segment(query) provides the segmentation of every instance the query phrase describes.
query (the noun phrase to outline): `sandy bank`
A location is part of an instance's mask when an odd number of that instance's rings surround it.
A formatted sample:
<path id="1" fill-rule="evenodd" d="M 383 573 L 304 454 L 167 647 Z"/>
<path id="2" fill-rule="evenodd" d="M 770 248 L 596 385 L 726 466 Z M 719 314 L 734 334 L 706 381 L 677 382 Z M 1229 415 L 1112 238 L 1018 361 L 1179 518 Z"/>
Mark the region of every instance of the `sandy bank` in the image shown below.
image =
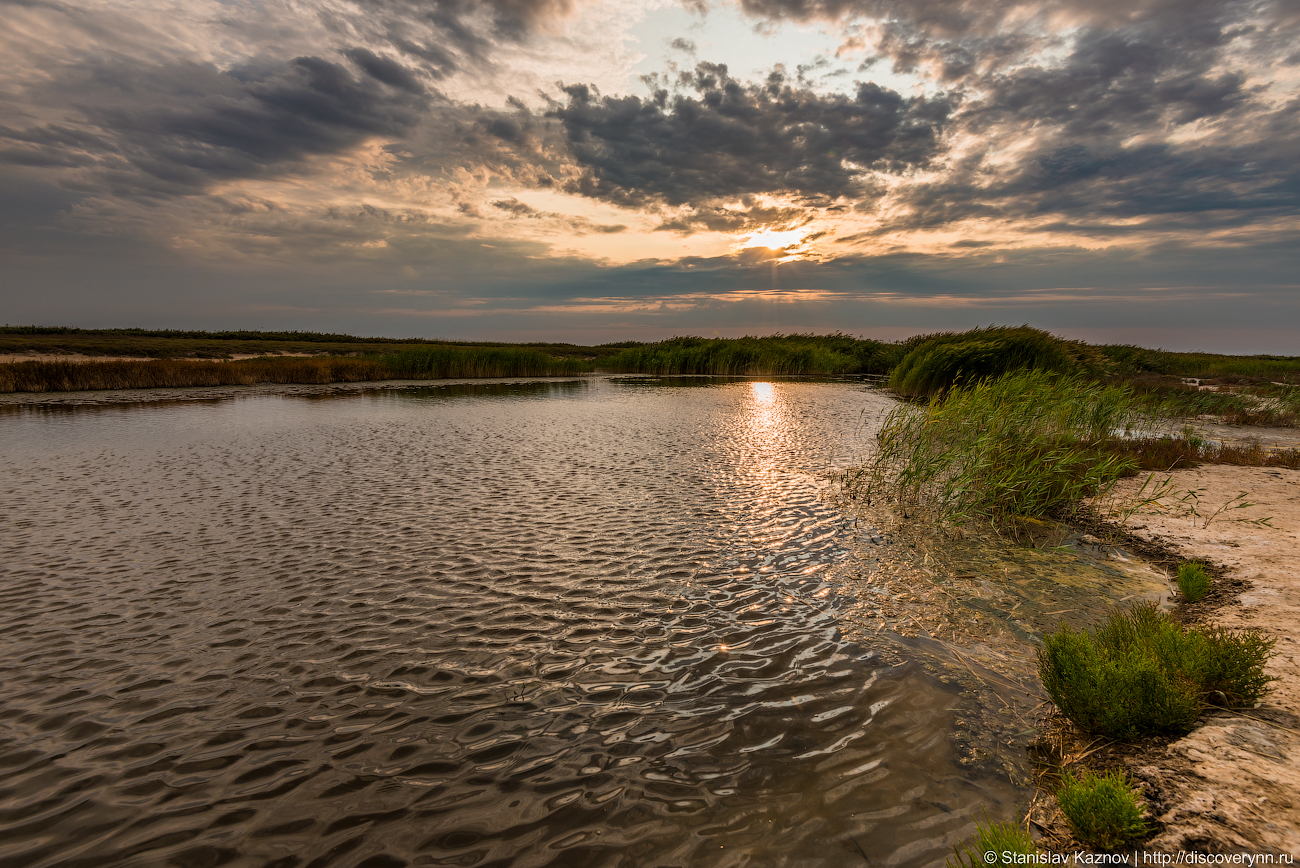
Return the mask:
<path id="1" fill-rule="evenodd" d="M 1235 628 L 1259 628 L 1278 640 L 1268 672 L 1278 679 L 1260 708 L 1244 713 L 1216 712 L 1188 736 L 1138 760 L 1129 771 L 1145 783 L 1165 832 L 1146 848 L 1171 851 L 1192 849 L 1300 854 L 1300 471 L 1270 468 L 1207 466 L 1170 473 L 1178 492 L 1163 501 L 1164 509 L 1145 509 L 1128 521 L 1134 535 L 1169 546 L 1187 557 L 1201 557 L 1226 568 L 1228 580 L 1244 580 L 1249 587 L 1211 615 L 1211 621 Z M 1206 524 L 1206 517 L 1244 491 L 1255 507 L 1225 510 Z M 1188 511 L 1188 491 L 1197 492 L 1197 517 Z M 1126 480 L 1122 485 L 1135 491 L 1141 480 Z M 1249 521 L 1269 517 L 1271 527 Z"/>

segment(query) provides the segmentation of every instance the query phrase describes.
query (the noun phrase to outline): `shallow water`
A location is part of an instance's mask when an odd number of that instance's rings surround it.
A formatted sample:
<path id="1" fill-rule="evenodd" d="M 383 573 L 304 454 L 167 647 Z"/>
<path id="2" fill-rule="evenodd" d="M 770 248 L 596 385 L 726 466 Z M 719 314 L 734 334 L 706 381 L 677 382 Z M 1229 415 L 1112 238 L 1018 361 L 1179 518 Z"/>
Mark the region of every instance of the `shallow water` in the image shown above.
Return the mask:
<path id="1" fill-rule="evenodd" d="M 309 397 L 266 393 L 218 401 L 13 409 L 0 419 L 0 866 L 368 866 L 812 866 L 941 864 L 982 804 L 996 818 L 1025 795 L 994 767 L 962 762 L 953 737 L 971 701 L 947 678 L 842 636 L 831 575 L 865 545 L 858 529 L 820 496 L 826 471 L 849 462 L 864 448 L 885 399 L 854 383 L 593 380 L 432 386 Z"/>

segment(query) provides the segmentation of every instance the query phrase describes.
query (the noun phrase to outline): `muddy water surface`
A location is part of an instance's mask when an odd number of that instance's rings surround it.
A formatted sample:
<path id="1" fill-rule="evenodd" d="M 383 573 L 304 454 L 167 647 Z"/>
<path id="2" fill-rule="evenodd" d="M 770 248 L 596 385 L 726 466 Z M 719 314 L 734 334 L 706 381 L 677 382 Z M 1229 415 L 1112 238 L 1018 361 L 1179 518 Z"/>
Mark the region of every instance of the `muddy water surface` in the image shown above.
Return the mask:
<path id="1" fill-rule="evenodd" d="M 268 393 L 210 402 L 12 409 L 0 418 L 0 866 L 815 866 L 940 864 L 981 804 L 997 817 L 1026 795 L 1001 770 L 962 758 L 954 737 L 970 699 L 940 673 L 843 636 L 832 575 L 871 543 L 820 495 L 825 471 L 854 458 L 885 400 L 856 383 L 696 383 L 598 378 L 584 381 L 415 387 L 315 398 Z"/>

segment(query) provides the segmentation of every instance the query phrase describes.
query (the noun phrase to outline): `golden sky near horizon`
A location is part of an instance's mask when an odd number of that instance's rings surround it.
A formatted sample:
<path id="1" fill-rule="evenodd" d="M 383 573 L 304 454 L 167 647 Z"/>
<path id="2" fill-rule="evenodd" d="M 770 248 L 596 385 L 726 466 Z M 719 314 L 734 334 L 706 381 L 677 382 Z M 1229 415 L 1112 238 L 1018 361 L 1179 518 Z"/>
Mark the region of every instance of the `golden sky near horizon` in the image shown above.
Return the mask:
<path id="1" fill-rule="evenodd" d="M 5 4 L 0 43 L 9 62 L 0 74 L 0 247 L 17 267 L 0 287 L 10 318 L 66 322 L 89 313 L 203 322 L 364 322 L 387 332 L 418 321 L 450 334 L 539 327 L 591 330 L 827 329 L 1031 318 L 1047 327 L 1132 327 L 1150 319 L 1190 328 L 1276 329 L 1296 324 L 1294 268 L 1300 188 L 1298 15 L 1288 2 L 1035 2 L 992 4 L 955 0 L 653 0 L 138 0 L 113 4 L 35 0 Z M 85 288 L 86 274 L 105 276 L 101 290 Z"/>

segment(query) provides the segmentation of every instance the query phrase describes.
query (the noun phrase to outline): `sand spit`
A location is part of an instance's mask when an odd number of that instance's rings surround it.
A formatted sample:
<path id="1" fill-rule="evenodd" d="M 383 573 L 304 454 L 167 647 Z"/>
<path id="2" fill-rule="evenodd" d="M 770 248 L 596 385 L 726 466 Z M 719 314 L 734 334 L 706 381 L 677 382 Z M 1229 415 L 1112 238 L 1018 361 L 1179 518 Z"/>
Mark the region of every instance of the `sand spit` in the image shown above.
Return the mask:
<path id="1" fill-rule="evenodd" d="M 1162 509 L 1147 509 L 1130 518 L 1127 529 L 1136 536 L 1166 546 L 1189 558 L 1200 557 L 1224 568 L 1228 581 L 1245 582 L 1245 589 L 1207 619 L 1232 628 L 1259 628 L 1278 640 L 1268 672 L 1278 678 L 1260 708 L 1241 713 L 1216 712 L 1188 736 L 1130 761 L 1130 773 L 1146 785 L 1154 815 L 1165 827 L 1160 836 L 1144 846 L 1150 850 L 1190 850 L 1300 853 L 1300 472 L 1288 469 L 1208 466 L 1169 473 L 1177 492 L 1161 501 Z M 1253 506 L 1237 509 L 1230 506 L 1242 492 Z M 1121 486 L 1135 491 L 1142 480 L 1126 480 Z M 1213 512 L 1226 503 L 1229 507 L 1214 517 Z M 1255 521 L 1269 517 L 1269 527 Z"/>

